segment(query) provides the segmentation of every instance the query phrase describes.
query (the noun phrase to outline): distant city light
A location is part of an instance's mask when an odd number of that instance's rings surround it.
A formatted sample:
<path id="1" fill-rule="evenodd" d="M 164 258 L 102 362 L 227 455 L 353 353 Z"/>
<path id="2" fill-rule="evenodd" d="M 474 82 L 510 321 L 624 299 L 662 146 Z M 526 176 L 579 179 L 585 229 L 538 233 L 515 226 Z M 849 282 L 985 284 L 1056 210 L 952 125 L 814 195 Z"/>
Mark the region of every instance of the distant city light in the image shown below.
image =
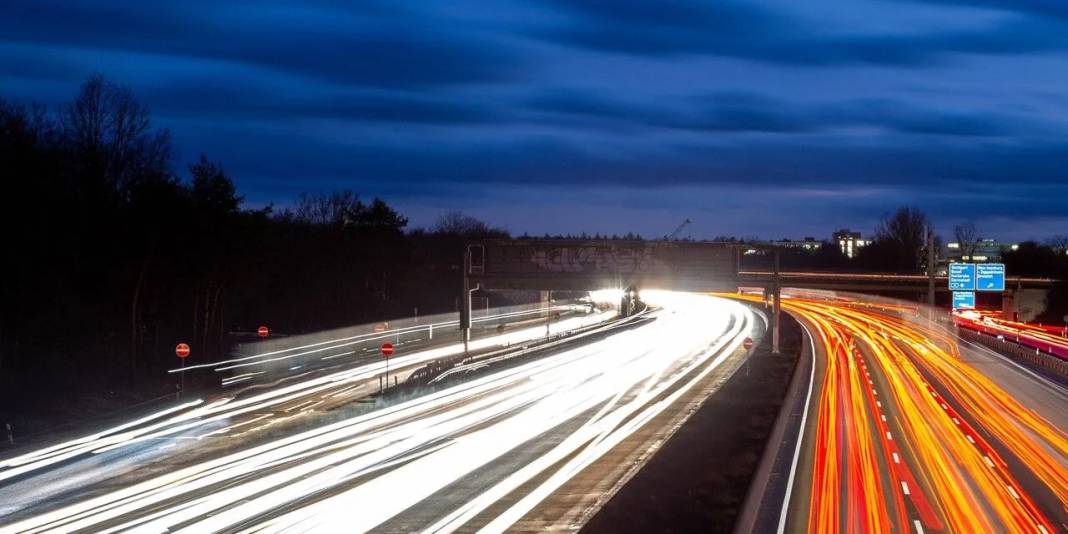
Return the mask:
<path id="1" fill-rule="evenodd" d="M 592 301 L 596 303 L 615 304 L 619 304 L 624 294 L 623 289 L 602 289 L 604 290 L 591 291 L 589 294 Z"/>

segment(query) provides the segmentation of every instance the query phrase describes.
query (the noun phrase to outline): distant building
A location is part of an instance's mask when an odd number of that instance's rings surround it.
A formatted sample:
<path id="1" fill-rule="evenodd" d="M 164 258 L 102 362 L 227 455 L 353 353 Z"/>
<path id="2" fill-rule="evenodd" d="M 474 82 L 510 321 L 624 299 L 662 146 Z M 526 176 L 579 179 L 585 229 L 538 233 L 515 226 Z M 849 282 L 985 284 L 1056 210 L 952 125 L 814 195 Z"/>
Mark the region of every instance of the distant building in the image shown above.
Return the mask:
<path id="1" fill-rule="evenodd" d="M 859 253 L 859 249 L 870 243 L 862 238 L 861 232 L 854 232 L 847 229 L 842 229 L 832 233 L 832 241 L 838 245 L 843 255 L 851 259 Z"/>
<path id="2" fill-rule="evenodd" d="M 1005 243 L 999 242 L 993 239 L 980 239 L 969 247 L 962 246 L 962 244 L 957 242 L 951 242 L 947 244 L 948 253 L 947 256 L 950 262 L 967 262 L 978 263 L 991 262 L 996 263 L 1001 262 L 1004 253 L 1017 250 L 1019 245 L 1015 243 Z"/>
<path id="3" fill-rule="evenodd" d="M 782 239 L 777 241 L 773 240 L 769 242 L 772 246 L 814 253 L 819 251 L 824 244 L 812 237 L 806 237 L 801 240 Z"/>

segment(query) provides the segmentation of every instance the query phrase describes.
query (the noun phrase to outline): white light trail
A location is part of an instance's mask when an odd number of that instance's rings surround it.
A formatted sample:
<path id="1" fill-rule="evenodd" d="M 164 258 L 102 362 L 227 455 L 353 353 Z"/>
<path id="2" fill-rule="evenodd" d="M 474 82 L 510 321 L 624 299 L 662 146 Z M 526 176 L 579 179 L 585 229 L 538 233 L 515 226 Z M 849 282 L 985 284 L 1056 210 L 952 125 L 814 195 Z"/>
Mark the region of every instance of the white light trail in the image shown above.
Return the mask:
<path id="1" fill-rule="evenodd" d="M 540 477 L 541 482 L 483 526 L 492 531 L 505 529 L 557 489 L 685 395 L 730 357 L 743 354 L 737 349 L 756 323 L 753 313 L 740 304 L 705 296 L 650 292 L 642 297 L 669 308 L 647 324 L 611 333 L 600 340 L 496 372 L 372 412 L 180 468 L 116 490 L 95 495 L 1 528 L 0 533 L 93 531 L 198 532 L 248 528 L 258 531 L 366 531 L 422 506 L 447 506 L 429 531 L 452 531 L 466 524 L 504 496 Z M 293 418 L 322 396 L 349 394 L 383 365 L 377 363 L 287 386 L 251 397 L 197 407 L 167 420 L 76 442 L 102 454 L 137 441 L 172 435 L 253 411 L 282 407 Z M 466 495 L 441 490 L 475 472 L 497 477 L 487 490 Z M 543 325 L 494 338 L 486 343 L 519 342 L 544 333 Z M 255 422 L 271 424 L 278 420 L 262 414 L 250 420 L 231 423 L 201 436 L 220 435 Z M 560 428 L 570 429 L 559 440 L 525 454 L 525 448 Z M 411 363 L 433 359 L 455 348 L 450 346 L 409 356 Z M 498 467 L 501 462 L 522 460 L 519 469 Z"/>

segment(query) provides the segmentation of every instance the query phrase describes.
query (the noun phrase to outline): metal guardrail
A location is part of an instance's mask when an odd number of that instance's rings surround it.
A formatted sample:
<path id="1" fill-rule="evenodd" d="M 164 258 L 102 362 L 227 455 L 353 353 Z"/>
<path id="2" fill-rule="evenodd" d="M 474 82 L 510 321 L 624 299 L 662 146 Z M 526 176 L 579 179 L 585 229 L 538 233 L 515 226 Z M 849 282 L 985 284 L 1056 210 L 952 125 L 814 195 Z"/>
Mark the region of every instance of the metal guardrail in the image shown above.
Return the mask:
<path id="1" fill-rule="evenodd" d="M 522 344 L 518 350 L 514 346 L 463 360 L 459 364 L 444 371 L 431 379 L 427 384 L 434 384 L 445 380 L 452 375 L 475 370 L 503 361 L 559 346 L 587 336 L 625 326 L 637 320 L 647 318 L 649 310 L 645 309 L 640 312 L 622 319 L 618 319 L 607 324 L 597 324 L 558 333 L 551 336 Z"/>
<path id="2" fill-rule="evenodd" d="M 976 342 L 999 352 L 1024 361 L 1036 366 L 1046 369 L 1068 379 L 1068 360 L 1043 352 L 1039 349 L 1022 346 L 1007 338 L 1001 339 L 965 328 L 960 328 L 957 334 L 962 338 Z"/>

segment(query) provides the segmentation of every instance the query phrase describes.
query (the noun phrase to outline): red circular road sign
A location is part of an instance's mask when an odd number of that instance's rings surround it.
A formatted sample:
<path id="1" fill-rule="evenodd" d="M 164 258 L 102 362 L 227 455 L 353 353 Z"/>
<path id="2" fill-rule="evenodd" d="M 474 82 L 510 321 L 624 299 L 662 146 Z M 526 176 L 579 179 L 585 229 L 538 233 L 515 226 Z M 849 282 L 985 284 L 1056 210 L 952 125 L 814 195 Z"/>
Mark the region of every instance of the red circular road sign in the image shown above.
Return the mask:
<path id="1" fill-rule="evenodd" d="M 266 326 L 261 326 L 257 329 L 257 333 L 259 337 L 267 337 L 269 334 L 269 328 Z"/>
<path id="2" fill-rule="evenodd" d="M 187 358 L 190 354 L 191 350 L 189 345 L 185 343 L 180 343 L 176 345 L 175 351 L 176 355 L 180 358 Z"/>
<path id="3" fill-rule="evenodd" d="M 754 343 L 752 339 L 747 337 L 743 341 L 743 347 L 747 350 L 753 349 L 752 348 L 754 344 Z"/>
<path id="4" fill-rule="evenodd" d="M 392 355 L 394 351 L 394 346 L 390 343 L 384 343 L 381 347 L 381 352 L 383 356 L 388 357 Z"/>

